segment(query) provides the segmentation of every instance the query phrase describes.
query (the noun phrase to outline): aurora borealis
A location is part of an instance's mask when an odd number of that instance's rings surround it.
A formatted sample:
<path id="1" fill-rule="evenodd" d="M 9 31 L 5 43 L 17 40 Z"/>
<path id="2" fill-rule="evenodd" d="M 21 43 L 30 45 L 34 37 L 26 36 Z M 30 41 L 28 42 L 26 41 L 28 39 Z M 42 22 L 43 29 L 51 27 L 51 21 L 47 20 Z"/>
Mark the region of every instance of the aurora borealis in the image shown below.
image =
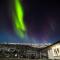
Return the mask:
<path id="1" fill-rule="evenodd" d="M 15 24 L 14 26 L 16 30 L 15 31 L 17 30 L 17 32 L 16 32 L 19 36 L 20 38 L 24 38 L 24 32 L 26 32 L 26 28 L 23 20 L 24 14 L 23 8 L 20 0 L 16 0 L 12 1 L 14 2 L 15 11 L 13 8 L 12 11 L 13 17 L 12 15 L 13 21 Z M 14 11 L 13 12 L 13 10 L 14 10 Z"/>
<path id="2" fill-rule="evenodd" d="M 34 43 L 49 42 L 54 42 L 58 40 L 60 40 L 60 5 L 57 1 L 57 4 L 55 1 L 53 2 L 54 1 L 50 2 L 45 2 L 38 0 L 40 1 L 26 0 L 0 0 L 0 34 L 1 34 L 0 36 L 1 42 L 6 42 L 4 41 L 13 42 L 21 42 L 30 43 L 28 42 L 32 43 L 30 42 Z"/>

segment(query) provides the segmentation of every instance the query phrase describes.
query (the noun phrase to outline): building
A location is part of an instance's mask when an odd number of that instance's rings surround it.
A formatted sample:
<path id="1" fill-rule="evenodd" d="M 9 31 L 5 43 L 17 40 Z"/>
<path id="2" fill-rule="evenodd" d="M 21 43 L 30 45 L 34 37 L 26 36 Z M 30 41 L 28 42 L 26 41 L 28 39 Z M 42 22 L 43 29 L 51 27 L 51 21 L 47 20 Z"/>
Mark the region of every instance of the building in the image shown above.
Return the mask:
<path id="1" fill-rule="evenodd" d="M 14 43 L 2 44 L 0 44 L 0 58 L 3 58 L 1 57 L 6 58 L 22 58 L 35 59 L 41 59 L 45 60 L 50 59 L 60 59 L 60 42 L 59 41 L 55 43 L 50 45 L 50 43 L 48 44 L 23 44 L 17 43 L 19 44 Z"/>
<path id="2" fill-rule="evenodd" d="M 46 47 L 41 50 L 41 58 L 42 58 L 46 59 L 44 58 L 49 59 L 60 59 L 60 41 L 59 41 L 55 43 L 53 43 L 53 44 Z"/>
<path id="3" fill-rule="evenodd" d="M 0 44 L 0 58 L 27 58 L 32 59 L 30 58 L 35 59 L 33 58 L 37 59 L 40 58 L 40 49 L 39 48 L 35 48 L 31 46 L 27 45 L 15 44 Z"/>

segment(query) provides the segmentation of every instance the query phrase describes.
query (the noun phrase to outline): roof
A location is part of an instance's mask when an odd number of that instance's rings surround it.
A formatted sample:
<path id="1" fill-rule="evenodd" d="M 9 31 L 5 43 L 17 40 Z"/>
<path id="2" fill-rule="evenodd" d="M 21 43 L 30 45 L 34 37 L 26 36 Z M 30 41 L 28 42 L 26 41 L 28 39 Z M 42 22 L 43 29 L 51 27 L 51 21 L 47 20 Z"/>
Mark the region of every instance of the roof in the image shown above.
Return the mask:
<path id="1" fill-rule="evenodd" d="M 56 42 L 42 49 L 45 49 L 50 47 L 58 43 L 60 43 L 60 40 Z"/>

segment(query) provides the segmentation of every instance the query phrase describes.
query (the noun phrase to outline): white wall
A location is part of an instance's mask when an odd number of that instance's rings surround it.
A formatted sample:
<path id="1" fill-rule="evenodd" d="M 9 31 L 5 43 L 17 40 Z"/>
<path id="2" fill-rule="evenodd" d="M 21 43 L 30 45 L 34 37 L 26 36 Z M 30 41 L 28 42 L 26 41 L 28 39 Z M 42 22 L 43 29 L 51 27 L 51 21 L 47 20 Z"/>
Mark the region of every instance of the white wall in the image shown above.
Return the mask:
<path id="1" fill-rule="evenodd" d="M 60 59 L 60 44 L 59 43 L 54 45 L 50 47 L 49 46 L 48 53 L 48 58 L 51 59 Z"/>
<path id="2" fill-rule="evenodd" d="M 49 50 L 48 51 L 48 58 L 50 59 L 54 59 L 53 54 L 51 49 Z"/>

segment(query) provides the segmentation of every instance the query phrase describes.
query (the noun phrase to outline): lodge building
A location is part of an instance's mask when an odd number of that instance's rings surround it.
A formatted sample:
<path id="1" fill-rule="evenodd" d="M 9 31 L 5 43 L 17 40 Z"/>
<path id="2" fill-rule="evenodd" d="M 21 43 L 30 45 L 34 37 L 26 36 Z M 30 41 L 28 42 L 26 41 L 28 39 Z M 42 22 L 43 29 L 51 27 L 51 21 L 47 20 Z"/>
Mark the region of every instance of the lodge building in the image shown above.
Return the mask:
<path id="1" fill-rule="evenodd" d="M 60 59 L 60 41 L 58 41 L 46 47 L 41 50 L 41 55 L 42 57 L 40 58 L 52 59 L 56 59 L 56 60 Z"/>
<path id="2" fill-rule="evenodd" d="M 45 47 L 41 48 L 33 47 L 29 45 L 25 45 L 15 44 L 0 44 L 0 58 L 23 58 L 36 59 L 45 59 L 43 60 L 48 59 L 60 59 L 60 41 L 59 41 L 55 43 Z"/>

